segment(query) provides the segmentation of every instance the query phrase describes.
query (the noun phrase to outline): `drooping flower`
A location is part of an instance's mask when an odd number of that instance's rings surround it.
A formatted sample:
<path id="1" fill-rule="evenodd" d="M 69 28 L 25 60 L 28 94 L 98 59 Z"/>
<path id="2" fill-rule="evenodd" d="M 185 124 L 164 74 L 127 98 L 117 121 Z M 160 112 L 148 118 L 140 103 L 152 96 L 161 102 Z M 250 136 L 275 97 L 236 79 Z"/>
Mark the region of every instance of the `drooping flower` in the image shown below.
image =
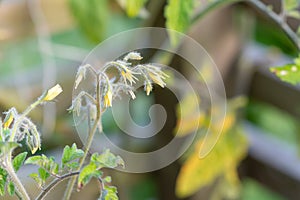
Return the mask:
<path id="1" fill-rule="evenodd" d="M 146 91 L 147 97 L 149 95 L 153 88 L 151 82 L 147 81 L 144 87 L 144 90 Z"/>
<path id="2" fill-rule="evenodd" d="M 44 101 L 51 101 L 55 98 L 63 91 L 60 85 L 58 84 L 56 85 L 50 89 L 43 95 L 41 96 L 41 100 Z"/>
<path id="3" fill-rule="evenodd" d="M 125 61 L 132 60 L 141 60 L 144 58 L 139 54 L 141 53 L 135 52 L 131 52 L 129 53 L 125 56 L 123 60 Z"/>
<path id="4" fill-rule="evenodd" d="M 14 118 L 12 112 L 8 112 L 4 120 L 3 126 L 4 130 L 9 128 L 11 124 L 12 123 Z"/>
<path id="5" fill-rule="evenodd" d="M 157 84 L 161 86 L 163 89 L 166 85 L 166 83 L 162 80 L 165 79 L 165 77 L 160 75 L 160 74 L 153 72 L 149 72 L 148 74 L 152 81 Z"/>
<path id="6" fill-rule="evenodd" d="M 83 65 L 85 66 L 80 66 L 77 72 L 75 83 L 75 88 L 76 90 L 81 81 L 85 79 L 86 75 L 86 69 L 88 65 Z"/>
<path id="7" fill-rule="evenodd" d="M 131 83 L 136 83 L 135 80 L 136 79 L 137 81 L 137 78 L 133 75 L 132 71 L 127 68 L 123 68 L 123 71 L 122 69 L 121 74 L 126 84 L 127 84 L 127 79 L 130 83 L 131 86 L 133 84 Z"/>
<path id="8" fill-rule="evenodd" d="M 112 92 L 110 88 L 109 87 L 104 97 L 104 106 L 107 107 L 112 107 Z"/>

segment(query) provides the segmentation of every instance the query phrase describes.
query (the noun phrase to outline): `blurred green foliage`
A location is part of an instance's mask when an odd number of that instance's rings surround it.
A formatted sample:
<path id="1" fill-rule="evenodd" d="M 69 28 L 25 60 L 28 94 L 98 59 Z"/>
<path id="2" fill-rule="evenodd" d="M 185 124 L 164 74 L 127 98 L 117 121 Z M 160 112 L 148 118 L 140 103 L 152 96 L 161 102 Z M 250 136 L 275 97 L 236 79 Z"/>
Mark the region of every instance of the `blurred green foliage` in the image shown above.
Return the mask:
<path id="1" fill-rule="evenodd" d="M 268 46 L 272 46 L 277 47 L 284 53 L 292 56 L 296 56 L 298 53 L 298 51 L 294 44 L 292 43 L 280 29 L 281 28 L 277 27 L 273 24 L 268 21 L 263 20 L 259 19 L 261 20 L 256 21 L 256 25 L 254 34 L 255 40 L 259 42 Z"/>
<path id="2" fill-rule="evenodd" d="M 284 198 L 273 192 L 268 189 L 259 183 L 251 179 L 245 179 L 243 182 L 242 198 L 240 199 L 245 200 L 284 200 Z"/>
<path id="3" fill-rule="evenodd" d="M 133 185 L 130 189 L 129 196 L 130 194 L 130 200 L 155 200 L 158 195 L 157 186 L 155 180 L 154 181 L 151 177 L 147 177 L 142 180 L 138 182 L 138 184 Z"/>
<path id="4" fill-rule="evenodd" d="M 288 143 L 296 146 L 299 144 L 298 139 L 299 127 L 296 119 L 287 113 L 275 107 L 268 104 L 255 101 L 250 101 L 250 102 L 246 109 L 246 116 L 248 120 L 249 120 L 261 128 L 267 133 L 272 135 Z"/>

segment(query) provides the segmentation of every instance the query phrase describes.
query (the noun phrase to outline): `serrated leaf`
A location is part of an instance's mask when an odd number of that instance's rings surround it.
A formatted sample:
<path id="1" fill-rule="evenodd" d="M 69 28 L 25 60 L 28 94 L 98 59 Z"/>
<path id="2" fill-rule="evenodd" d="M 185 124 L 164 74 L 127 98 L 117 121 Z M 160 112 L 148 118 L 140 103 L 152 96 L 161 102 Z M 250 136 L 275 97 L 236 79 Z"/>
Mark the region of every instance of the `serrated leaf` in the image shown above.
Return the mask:
<path id="1" fill-rule="evenodd" d="M 43 183 L 42 179 L 40 178 L 39 174 L 35 173 L 32 173 L 28 176 L 30 177 L 37 183 L 39 187 L 41 187 Z"/>
<path id="2" fill-rule="evenodd" d="M 115 168 L 120 165 L 124 167 L 124 163 L 123 159 L 119 156 L 117 156 L 112 153 L 111 153 L 109 149 L 106 149 L 104 152 L 99 155 L 98 153 L 94 153 L 91 157 L 91 162 L 95 163 L 98 169 L 104 167 L 111 168 Z"/>
<path id="3" fill-rule="evenodd" d="M 47 156 L 43 155 L 39 155 L 37 156 L 33 156 L 28 158 L 25 162 L 25 164 L 31 164 L 38 165 L 40 167 L 45 169 L 45 170 L 51 174 L 57 174 L 59 171 L 59 167 L 58 163 L 55 162 L 53 157 L 48 158 Z"/>
<path id="4" fill-rule="evenodd" d="M 119 199 L 117 195 L 117 188 L 113 186 L 104 185 L 104 188 L 101 190 L 101 194 L 99 200 L 117 200 Z"/>
<path id="5" fill-rule="evenodd" d="M 15 187 L 13 182 L 9 182 L 9 184 L 7 186 L 7 190 L 10 196 L 13 196 L 15 193 Z"/>
<path id="6" fill-rule="evenodd" d="M 76 159 L 77 159 L 81 158 L 84 154 L 84 153 L 81 149 L 77 149 L 77 147 L 75 143 L 71 146 L 73 147 L 68 146 L 68 145 L 64 148 L 62 158 L 62 165 L 63 167 L 68 163 Z"/>
<path id="7" fill-rule="evenodd" d="M 183 198 L 191 195 L 201 188 L 210 184 L 217 178 L 222 175 L 231 177 L 232 171 L 236 171 L 236 169 L 240 161 L 243 159 L 247 152 L 248 143 L 244 135 L 243 135 L 240 130 L 237 131 L 231 131 L 225 134 L 223 134 L 215 146 L 209 154 L 205 158 L 201 159 L 199 157 L 199 152 L 204 139 L 201 139 L 196 146 L 194 153 L 190 155 L 190 156 L 184 164 L 180 171 L 179 175 L 176 182 L 176 193 L 178 197 Z"/>
<path id="8" fill-rule="evenodd" d="M 45 183 L 46 179 L 51 175 L 43 168 L 39 168 L 38 170 L 39 174 L 40 179 L 41 177 L 42 183 Z"/>
<path id="9" fill-rule="evenodd" d="M 277 75 L 281 80 L 289 83 L 295 85 L 299 83 L 300 81 L 300 65 L 292 64 L 286 64 L 288 65 L 277 67 L 273 67 L 269 70 Z"/>
<path id="10" fill-rule="evenodd" d="M 174 30 L 180 32 L 185 32 L 189 26 L 190 25 L 190 21 L 194 6 L 194 0 L 168 0 L 168 4 L 165 9 L 166 24 L 166 28 Z M 173 45 L 177 45 L 180 39 L 178 34 L 172 31 L 169 31 L 172 46 Z"/>
<path id="11" fill-rule="evenodd" d="M 109 12 L 108 1 L 106 0 L 83 0 L 85 1 L 79 0 L 69 0 L 70 9 L 75 19 L 81 30 L 85 33 L 87 37 L 93 41 L 93 42 L 98 43 L 104 39 L 108 24 L 110 19 L 108 10 Z"/>
<path id="12" fill-rule="evenodd" d="M 0 195 L 3 196 L 5 195 L 5 188 L 8 174 L 7 174 L 6 170 L 5 170 L 1 168 L 0 169 Z"/>
<path id="13" fill-rule="evenodd" d="M 102 174 L 102 172 L 98 170 L 96 164 L 92 162 L 90 163 L 82 169 L 79 175 L 78 180 L 78 188 L 79 190 L 85 186 L 87 184 L 88 184 L 91 179 L 91 178 L 95 177 L 96 178 L 100 178 Z"/>
<path id="14" fill-rule="evenodd" d="M 147 1 L 148 0 L 126 0 L 126 12 L 129 17 L 136 17 L 140 12 L 140 11 L 144 6 Z"/>
<path id="15" fill-rule="evenodd" d="M 74 170 L 78 169 L 79 165 L 79 163 L 77 162 L 73 162 L 65 164 L 65 167 L 69 168 L 70 170 Z"/>
<path id="16" fill-rule="evenodd" d="M 13 167 L 15 171 L 18 171 L 19 169 L 23 164 L 25 160 L 28 153 L 26 152 L 25 152 L 18 154 L 13 160 Z"/>

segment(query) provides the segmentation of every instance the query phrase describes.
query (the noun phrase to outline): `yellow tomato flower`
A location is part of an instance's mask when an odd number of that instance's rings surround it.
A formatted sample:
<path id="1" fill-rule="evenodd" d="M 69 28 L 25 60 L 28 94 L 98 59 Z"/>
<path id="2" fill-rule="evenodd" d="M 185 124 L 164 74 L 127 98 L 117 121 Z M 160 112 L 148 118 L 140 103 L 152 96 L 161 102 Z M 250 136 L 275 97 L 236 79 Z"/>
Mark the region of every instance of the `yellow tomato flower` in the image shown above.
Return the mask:
<path id="1" fill-rule="evenodd" d="M 164 77 L 159 75 L 155 73 L 150 72 L 148 73 L 150 77 L 153 81 L 155 83 L 159 85 L 163 88 L 164 88 L 166 84 L 162 79 L 164 79 Z"/>
<path id="2" fill-rule="evenodd" d="M 9 112 L 6 117 L 4 121 L 3 127 L 4 129 L 8 129 L 11 124 L 12 123 L 14 118 L 13 119 L 13 114 L 10 112 Z"/>
<path id="3" fill-rule="evenodd" d="M 63 91 L 60 85 L 58 84 L 56 85 L 47 91 L 47 92 L 42 99 L 44 101 L 51 101 L 55 98 Z"/>
<path id="4" fill-rule="evenodd" d="M 134 79 L 136 79 L 136 78 L 132 73 L 131 71 L 125 68 L 123 68 L 125 69 L 121 71 L 121 74 L 124 79 L 126 84 L 127 84 L 127 80 L 129 81 L 132 86 L 132 83 L 136 83 Z"/>
<path id="5" fill-rule="evenodd" d="M 110 89 L 109 88 L 104 97 L 104 106 L 107 107 L 112 107 L 112 93 Z"/>
<path id="6" fill-rule="evenodd" d="M 149 95 L 153 88 L 150 82 L 147 82 L 144 89 L 145 89 L 147 95 Z"/>

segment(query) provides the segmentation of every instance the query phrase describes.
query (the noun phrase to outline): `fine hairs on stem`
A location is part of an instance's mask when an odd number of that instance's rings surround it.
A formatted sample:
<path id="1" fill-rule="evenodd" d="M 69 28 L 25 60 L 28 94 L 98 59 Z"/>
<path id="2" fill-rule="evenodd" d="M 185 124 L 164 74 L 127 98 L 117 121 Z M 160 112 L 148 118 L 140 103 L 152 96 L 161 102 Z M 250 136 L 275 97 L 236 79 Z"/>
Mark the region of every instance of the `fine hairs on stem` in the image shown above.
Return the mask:
<path id="1" fill-rule="evenodd" d="M 153 89 L 153 84 L 155 83 L 164 88 L 166 84 L 164 80 L 169 76 L 162 71 L 161 67 L 150 64 L 133 64 L 137 63 L 143 59 L 140 53 L 136 52 L 130 52 L 120 60 L 112 61 L 107 63 L 99 70 L 94 69 L 91 65 L 87 64 L 79 67 L 76 77 L 75 84 L 75 89 L 78 89 L 79 84 L 86 78 L 87 71 L 89 71 L 93 74 L 96 87 L 93 94 L 90 94 L 84 91 L 80 91 L 78 95 L 73 99 L 72 104 L 69 110 L 73 112 L 78 116 L 82 115 L 83 110 L 91 110 L 88 117 L 89 123 L 93 126 L 89 128 L 88 137 L 83 156 L 80 160 L 77 170 L 80 171 L 86 159 L 92 143 L 95 134 L 98 129 L 101 134 L 102 130 L 102 124 L 101 117 L 106 108 L 112 107 L 113 99 L 119 96 L 121 92 L 131 95 L 132 100 L 136 98 L 133 85 L 141 78 L 144 82 L 144 90 L 148 96 Z M 65 200 L 70 199 L 76 180 L 76 176 L 73 176 L 69 181 L 64 197 Z M 119 72 L 113 76 L 107 73 L 110 68 L 116 69 Z M 85 105 L 83 105 L 83 98 L 85 101 Z"/>
<path id="2" fill-rule="evenodd" d="M 20 154 L 24 159 L 13 160 L 13 152 L 17 147 L 21 146 L 21 142 L 26 138 L 26 144 L 33 154 L 41 148 L 41 144 L 40 135 L 35 125 L 27 116 L 29 113 L 39 105 L 54 100 L 62 91 L 61 85 L 57 85 L 47 91 L 41 96 L 32 104 L 20 115 L 15 108 L 12 108 L 6 112 L 6 116 L 3 122 L 0 119 L 0 141 L 1 153 L 0 155 L 1 179 L 4 179 L 4 185 L 8 174 L 8 180 L 11 181 L 10 187 L 15 188 L 17 192 L 12 192 L 15 189 L 11 189 L 11 193 L 11 194 L 15 193 L 20 199 L 27 200 L 31 200 L 25 188 L 17 176 L 16 172 L 20 167 L 23 163 L 26 157 L 27 152 Z"/>

